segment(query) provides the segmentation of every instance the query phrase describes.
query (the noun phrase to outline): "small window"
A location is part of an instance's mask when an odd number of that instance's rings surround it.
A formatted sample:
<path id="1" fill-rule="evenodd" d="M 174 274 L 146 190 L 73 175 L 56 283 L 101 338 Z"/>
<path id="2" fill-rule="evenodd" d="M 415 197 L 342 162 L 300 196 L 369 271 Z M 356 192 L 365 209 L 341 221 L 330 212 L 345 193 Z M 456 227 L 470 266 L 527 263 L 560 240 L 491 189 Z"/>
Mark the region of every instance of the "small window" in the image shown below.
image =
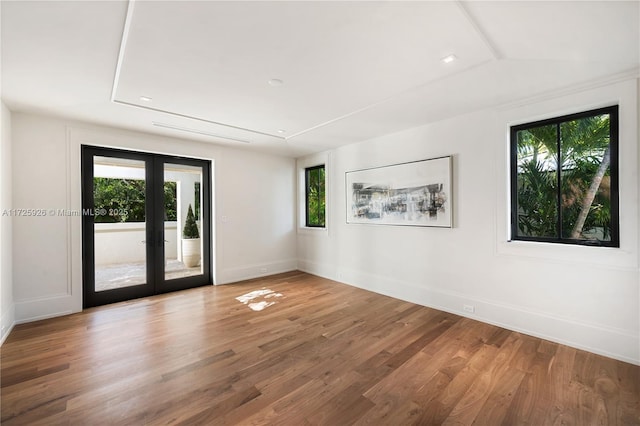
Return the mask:
<path id="1" fill-rule="evenodd" d="M 305 199 L 306 227 L 325 227 L 325 165 L 320 165 L 305 169 Z"/>
<path id="2" fill-rule="evenodd" d="M 512 127 L 511 133 L 511 240 L 519 240 L 619 247 L 618 186 L 618 106 L 600 109 Z"/>

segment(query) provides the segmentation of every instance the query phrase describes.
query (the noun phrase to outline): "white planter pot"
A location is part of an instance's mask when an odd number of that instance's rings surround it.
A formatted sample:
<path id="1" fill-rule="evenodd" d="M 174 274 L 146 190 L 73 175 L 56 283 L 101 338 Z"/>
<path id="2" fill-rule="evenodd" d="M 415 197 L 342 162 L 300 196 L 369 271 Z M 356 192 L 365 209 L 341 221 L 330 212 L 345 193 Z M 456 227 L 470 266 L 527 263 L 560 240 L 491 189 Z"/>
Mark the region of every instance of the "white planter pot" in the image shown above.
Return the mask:
<path id="1" fill-rule="evenodd" d="M 193 267 L 197 266 L 200 262 L 201 258 L 201 238 L 196 238 L 194 239 L 182 239 L 182 262 L 188 267 Z"/>

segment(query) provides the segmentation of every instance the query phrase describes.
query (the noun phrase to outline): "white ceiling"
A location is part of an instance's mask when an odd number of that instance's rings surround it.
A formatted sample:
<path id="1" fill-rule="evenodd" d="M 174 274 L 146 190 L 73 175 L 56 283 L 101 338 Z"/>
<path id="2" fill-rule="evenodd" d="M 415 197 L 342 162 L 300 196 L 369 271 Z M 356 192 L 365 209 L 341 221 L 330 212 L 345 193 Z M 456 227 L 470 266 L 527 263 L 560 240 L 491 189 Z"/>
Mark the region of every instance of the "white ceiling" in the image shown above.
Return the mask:
<path id="1" fill-rule="evenodd" d="M 2 99 L 11 110 L 49 114 L 118 127 L 296 156 L 363 140 L 479 109 L 518 101 L 621 74 L 637 74 L 640 61 L 639 2 L 590 1 L 408 2 L 297 2 L 141 1 L 131 2 L 1 2 Z M 452 53 L 459 59 L 446 65 L 440 59 Z M 276 88 L 267 83 L 274 78 L 285 82 Z M 141 95 L 153 98 L 151 102 L 140 100 Z"/>

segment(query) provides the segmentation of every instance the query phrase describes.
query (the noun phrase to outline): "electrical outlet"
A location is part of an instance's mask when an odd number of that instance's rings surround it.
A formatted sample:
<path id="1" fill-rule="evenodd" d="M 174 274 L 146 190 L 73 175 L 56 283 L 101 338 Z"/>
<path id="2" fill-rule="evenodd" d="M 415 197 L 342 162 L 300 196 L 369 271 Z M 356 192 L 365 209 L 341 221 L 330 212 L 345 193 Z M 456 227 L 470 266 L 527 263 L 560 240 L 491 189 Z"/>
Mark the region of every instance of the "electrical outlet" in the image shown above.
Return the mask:
<path id="1" fill-rule="evenodd" d="M 261 267 L 263 268 L 260 268 L 260 271 L 261 273 L 265 273 L 269 270 L 265 267 Z"/>
<path id="2" fill-rule="evenodd" d="M 465 304 L 463 305 L 463 309 L 465 312 L 474 313 L 475 311 L 475 307 L 473 305 L 469 305 Z"/>

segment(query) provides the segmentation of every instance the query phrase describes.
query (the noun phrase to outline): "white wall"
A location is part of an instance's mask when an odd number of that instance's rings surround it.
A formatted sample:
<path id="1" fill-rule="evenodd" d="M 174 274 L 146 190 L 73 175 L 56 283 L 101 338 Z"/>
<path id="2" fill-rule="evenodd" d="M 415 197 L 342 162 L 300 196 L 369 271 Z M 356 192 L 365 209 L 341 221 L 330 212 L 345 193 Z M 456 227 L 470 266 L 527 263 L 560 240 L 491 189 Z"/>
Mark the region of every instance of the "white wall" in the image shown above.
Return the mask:
<path id="1" fill-rule="evenodd" d="M 1 107 L 0 136 L 0 188 L 1 192 L 0 201 L 0 322 L 0 342 L 4 342 L 15 323 L 15 314 L 12 283 L 13 279 L 12 266 L 12 224 L 13 220 L 10 214 L 2 214 L 12 208 L 12 170 L 11 163 L 12 149 L 11 113 L 2 102 Z"/>
<path id="2" fill-rule="evenodd" d="M 638 247 L 638 123 L 637 80 L 628 80 L 562 96 L 474 113 L 333 150 L 325 154 L 331 161 L 328 169 L 329 227 L 327 232 L 298 231 L 299 269 L 391 296 L 467 316 L 640 365 L 640 323 Z M 621 249 L 517 242 L 508 242 L 508 130 L 510 125 L 589 109 L 615 103 L 620 105 L 620 183 Z M 453 155 L 454 229 L 345 224 L 346 199 L 344 177 L 346 171 L 443 156 Z M 474 315 L 463 311 L 463 304 L 476 306 Z M 313 157 L 298 160 L 298 168 L 317 159 Z"/>
<path id="3" fill-rule="evenodd" d="M 93 126 L 61 119 L 14 113 L 12 117 L 13 164 L 13 207 L 19 208 L 80 210 L 80 144 L 104 146 L 208 159 L 213 161 L 215 245 L 214 249 L 215 283 L 220 284 L 296 269 L 295 204 L 295 160 L 209 144 Z M 13 224 L 13 287 L 17 323 L 79 311 L 82 307 L 81 217 L 48 215 L 39 218 L 15 217 Z"/>
<path id="4" fill-rule="evenodd" d="M 96 248 L 94 255 L 95 264 L 101 266 L 142 262 L 146 262 L 146 226 L 145 222 L 120 222 L 116 223 L 95 223 L 94 228 L 94 244 Z M 164 221 L 164 259 L 177 259 L 177 243 L 178 227 L 176 221 Z"/>

